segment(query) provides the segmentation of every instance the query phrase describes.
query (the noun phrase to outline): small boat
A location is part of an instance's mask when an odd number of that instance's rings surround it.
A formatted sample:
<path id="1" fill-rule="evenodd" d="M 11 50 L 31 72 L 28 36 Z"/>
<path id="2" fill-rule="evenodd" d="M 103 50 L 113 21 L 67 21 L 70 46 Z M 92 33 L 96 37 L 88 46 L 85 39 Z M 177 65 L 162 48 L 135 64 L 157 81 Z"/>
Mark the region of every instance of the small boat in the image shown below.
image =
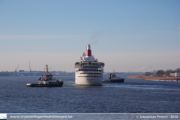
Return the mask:
<path id="1" fill-rule="evenodd" d="M 103 80 L 103 82 L 117 82 L 120 83 L 118 82 L 124 83 L 125 78 L 124 80 L 124 78 L 116 77 L 116 75 L 114 71 L 112 74 L 111 72 L 109 79 L 107 80 Z"/>
<path id="2" fill-rule="evenodd" d="M 48 65 L 46 65 L 46 73 L 45 78 L 43 78 L 43 74 L 42 73 L 42 78 L 39 78 L 39 83 L 32 83 L 34 84 L 28 83 L 25 85 L 28 87 L 61 87 L 63 85 L 63 81 L 61 80 L 55 80 L 57 79 L 53 78 L 53 75 L 48 73 Z"/>

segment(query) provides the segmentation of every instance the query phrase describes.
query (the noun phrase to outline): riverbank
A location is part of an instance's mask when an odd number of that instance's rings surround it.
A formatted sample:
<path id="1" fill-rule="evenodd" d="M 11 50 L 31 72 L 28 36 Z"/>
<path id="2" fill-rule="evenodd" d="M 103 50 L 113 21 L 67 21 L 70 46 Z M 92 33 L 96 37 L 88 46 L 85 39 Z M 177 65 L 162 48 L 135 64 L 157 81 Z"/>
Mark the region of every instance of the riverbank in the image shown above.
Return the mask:
<path id="1" fill-rule="evenodd" d="M 141 79 L 154 80 L 158 80 L 158 81 L 162 80 L 175 81 L 180 81 L 180 77 L 163 77 L 151 76 L 137 75 L 131 75 L 133 76 L 128 76 L 128 78 Z"/>

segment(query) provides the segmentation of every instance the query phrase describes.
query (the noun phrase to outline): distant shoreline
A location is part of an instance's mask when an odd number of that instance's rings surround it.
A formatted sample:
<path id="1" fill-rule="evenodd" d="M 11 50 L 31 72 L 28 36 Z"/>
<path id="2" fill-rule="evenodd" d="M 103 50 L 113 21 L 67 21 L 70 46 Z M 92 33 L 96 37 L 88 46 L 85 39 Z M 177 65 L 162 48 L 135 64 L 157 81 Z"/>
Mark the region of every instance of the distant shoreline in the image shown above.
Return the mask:
<path id="1" fill-rule="evenodd" d="M 162 80 L 165 81 L 163 80 L 167 81 L 165 80 L 170 81 L 180 81 L 180 77 L 163 77 L 151 76 L 137 75 L 130 75 L 132 76 L 128 76 L 128 78 L 140 79 L 151 80 L 160 81 Z"/>

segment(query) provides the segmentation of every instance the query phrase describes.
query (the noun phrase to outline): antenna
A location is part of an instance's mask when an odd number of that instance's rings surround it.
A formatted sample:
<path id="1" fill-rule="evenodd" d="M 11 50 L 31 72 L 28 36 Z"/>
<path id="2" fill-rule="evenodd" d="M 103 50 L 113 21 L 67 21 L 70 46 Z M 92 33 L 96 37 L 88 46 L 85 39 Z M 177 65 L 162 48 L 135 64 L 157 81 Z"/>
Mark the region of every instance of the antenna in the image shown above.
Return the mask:
<path id="1" fill-rule="evenodd" d="M 16 69 L 16 71 L 19 67 L 19 63 Z"/>
<path id="2" fill-rule="evenodd" d="M 46 65 L 46 75 L 48 75 L 48 65 Z"/>
<path id="3" fill-rule="evenodd" d="M 113 72 L 115 75 L 115 70 L 113 68 Z"/>

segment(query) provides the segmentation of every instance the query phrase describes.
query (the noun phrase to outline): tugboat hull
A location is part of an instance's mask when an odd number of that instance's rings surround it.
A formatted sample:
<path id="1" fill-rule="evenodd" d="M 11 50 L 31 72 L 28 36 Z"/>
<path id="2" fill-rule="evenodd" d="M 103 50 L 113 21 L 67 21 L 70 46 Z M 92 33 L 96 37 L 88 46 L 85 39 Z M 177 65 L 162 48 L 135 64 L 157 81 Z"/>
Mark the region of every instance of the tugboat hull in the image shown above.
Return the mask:
<path id="1" fill-rule="evenodd" d="M 103 82 L 107 82 L 120 83 L 124 83 L 125 78 L 124 80 L 124 78 L 116 77 L 116 76 L 115 72 L 111 73 L 110 72 L 110 76 L 108 80 L 103 80 Z"/>
<path id="2" fill-rule="evenodd" d="M 47 84 L 37 84 L 39 83 L 33 84 L 27 83 L 26 86 L 29 87 L 62 87 L 63 83 L 64 82 L 58 82 L 60 83 L 55 83 L 51 84 L 53 83 Z"/>
<path id="3" fill-rule="evenodd" d="M 124 79 L 118 79 L 112 80 L 114 79 L 110 79 L 106 80 L 103 80 L 103 82 L 107 82 L 120 83 L 124 83 Z"/>

